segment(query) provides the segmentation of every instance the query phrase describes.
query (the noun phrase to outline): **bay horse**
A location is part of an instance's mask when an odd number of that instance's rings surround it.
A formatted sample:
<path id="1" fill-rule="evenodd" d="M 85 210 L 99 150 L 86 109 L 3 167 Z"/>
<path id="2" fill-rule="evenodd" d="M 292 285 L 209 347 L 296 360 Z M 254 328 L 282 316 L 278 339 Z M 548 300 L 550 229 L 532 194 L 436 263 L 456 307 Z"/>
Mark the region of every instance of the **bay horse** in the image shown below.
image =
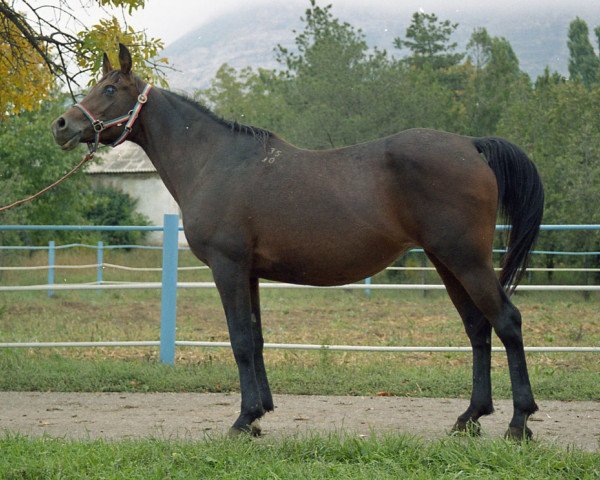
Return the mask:
<path id="1" fill-rule="evenodd" d="M 102 77 L 82 100 L 51 124 L 56 142 L 66 151 L 81 143 L 115 145 L 127 138 L 143 148 L 181 209 L 185 234 L 194 255 L 210 266 L 223 306 L 240 381 L 241 412 L 230 431 L 260 433 L 255 421 L 275 408 L 263 360 L 263 341 L 259 295 L 259 278 L 298 284 L 333 286 L 359 281 L 382 270 L 410 248 L 421 247 L 436 268 L 464 324 L 473 352 L 472 396 L 467 410 L 457 418 L 453 430 L 478 432 L 480 416 L 493 413 L 490 373 L 492 328 L 506 348 L 515 410 L 506 437 L 521 439 L 533 436 L 526 419 L 538 409 L 531 391 L 523 344 L 520 313 L 508 297 L 526 269 L 528 256 L 538 234 L 543 212 L 544 192 L 536 167 L 521 149 L 506 140 L 494 137 L 476 138 L 426 129 L 412 129 L 370 142 L 337 149 L 314 151 L 297 148 L 270 131 L 225 121 L 192 100 L 166 90 L 152 87 L 132 73 L 132 59 L 127 47 L 119 45 L 119 69 L 113 69 L 105 53 Z M 511 226 L 507 249 L 499 279 L 492 268 L 492 247 L 498 211 L 506 217 Z"/>

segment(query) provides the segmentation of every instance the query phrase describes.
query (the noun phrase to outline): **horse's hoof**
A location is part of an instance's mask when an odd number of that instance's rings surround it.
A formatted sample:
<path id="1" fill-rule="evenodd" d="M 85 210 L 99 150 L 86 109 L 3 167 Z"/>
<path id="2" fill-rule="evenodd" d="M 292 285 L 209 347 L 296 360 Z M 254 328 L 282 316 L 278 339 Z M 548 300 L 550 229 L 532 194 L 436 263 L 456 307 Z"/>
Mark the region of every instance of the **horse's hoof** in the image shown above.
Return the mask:
<path id="1" fill-rule="evenodd" d="M 228 436 L 233 438 L 238 437 L 242 435 L 249 435 L 255 437 L 259 437 L 261 434 L 261 429 L 260 424 L 258 420 L 254 420 L 251 424 L 240 428 L 233 426 L 229 429 Z"/>
<path id="2" fill-rule="evenodd" d="M 262 430 L 259 422 L 258 419 L 253 421 L 250 425 L 250 432 L 252 436 L 257 437 L 261 436 L 261 434 Z"/>
<path id="3" fill-rule="evenodd" d="M 522 427 L 524 428 L 518 427 L 509 427 L 507 431 L 504 436 L 505 439 L 510 440 L 521 442 L 524 441 L 530 441 L 533 437 L 533 432 L 526 426 Z"/>
<path id="4" fill-rule="evenodd" d="M 451 435 L 479 436 L 481 435 L 481 426 L 478 420 L 473 420 L 463 421 L 458 419 L 451 430 Z"/>

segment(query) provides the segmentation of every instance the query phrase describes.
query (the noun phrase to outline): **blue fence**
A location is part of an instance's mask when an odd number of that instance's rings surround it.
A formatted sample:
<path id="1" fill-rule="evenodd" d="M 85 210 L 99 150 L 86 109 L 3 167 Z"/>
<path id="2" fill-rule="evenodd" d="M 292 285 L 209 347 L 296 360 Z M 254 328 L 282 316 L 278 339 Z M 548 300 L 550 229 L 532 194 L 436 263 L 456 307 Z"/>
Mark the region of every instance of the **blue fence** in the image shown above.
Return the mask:
<path id="1" fill-rule="evenodd" d="M 160 359 L 163 363 L 173 365 L 175 360 L 175 344 L 204 344 L 209 347 L 208 342 L 176 342 L 176 294 L 178 286 L 177 278 L 178 260 L 178 234 L 180 229 L 178 225 L 179 219 L 177 215 L 166 214 L 164 218 L 164 226 L 80 226 L 38 225 L 0 225 L 0 231 L 21 231 L 26 230 L 35 231 L 52 230 L 75 231 L 163 231 L 163 247 L 118 246 L 121 248 L 149 248 L 162 250 L 162 280 L 160 284 L 148 288 L 161 288 L 161 307 L 160 330 Z M 74 246 L 91 247 L 87 245 L 76 244 L 57 246 L 52 240 L 47 247 L 14 247 L 0 246 L 0 249 L 47 249 L 50 267 L 54 264 L 56 250 Z M 587 231 L 600 230 L 600 225 L 542 225 L 541 229 L 545 231 Z M 97 282 L 102 283 L 102 269 L 104 250 L 116 247 L 106 246 L 99 242 L 97 258 L 98 262 Z M 48 268 L 48 285 L 44 287 L 49 289 L 49 295 L 59 286 L 55 284 L 54 269 Z M 581 255 L 600 255 L 600 252 L 558 252 L 539 251 L 535 253 L 552 254 Z M 369 293 L 371 288 L 387 288 L 391 285 L 373 285 L 369 277 L 361 288 L 365 288 Z M 423 285 L 422 287 L 435 287 L 430 289 L 443 289 L 443 285 Z M 305 348 L 318 346 L 296 345 L 290 344 L 292 348 L 298 347 Z M 498 225 L 497 230 L 508 230 L 508 226 Z M 156 342 L 128 342 L 132 344 L 143 344 Z M 347 349 L 359 349 L 362 347 L 343 346 Z M 586 290 L 598 290 L 597 286 L 591 286 Z M 273 288 L 278 284 L 267 284 Z M 591 347 L 594 351 L 598 351 L 598 347 Z M 120 285 L 115 288 L 125 288 Z M 208 286 L 208 282 L 203 282 Z"/>
<path id="2" fill-rule="evenodd" d="M 160 361 L 173 366 L 175 357 L 176 301 L 178 254 L 178 244 L 179 220 L 178 215 L 168 214 L 164 216 L 164 226 L 69 226 L 47 225 L 0 225 L 0 230 L 11 231 L 20 231 L 27 230 L 34 231 L 53 230 L 76 231 L 163 231 L 163 244 L 162 249 L 163 253 L 162 264 L 160 338 Z M 50 265 L 54 264 L 56 246 L 52 240 L 48 248 Z M 102 265 L 104 245 L 100 242 L 98 250 L 98 264 Z M 48 283 L 54 286 L 54 268 L 48 268 Z M 96 277 L 101 281 L 103 276 L 100 267 Z M 148 247 L 152 248 L 162 248 L 160 247 Z M 23 247 L 29 249 L 33 247 Z"/>

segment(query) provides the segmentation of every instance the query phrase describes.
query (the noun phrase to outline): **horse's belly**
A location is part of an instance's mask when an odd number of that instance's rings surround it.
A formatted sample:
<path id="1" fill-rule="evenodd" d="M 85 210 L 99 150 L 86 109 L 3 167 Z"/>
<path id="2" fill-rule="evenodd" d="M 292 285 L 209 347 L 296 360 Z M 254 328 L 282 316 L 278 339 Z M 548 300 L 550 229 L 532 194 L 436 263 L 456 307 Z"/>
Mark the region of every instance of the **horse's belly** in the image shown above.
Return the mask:
<path id="1" fill-rule="evenodd" d="M 255 274 L 262 278 L 289 283 L 323 286 L 341 285 L 359 281 L 376 273 L 387 267 L 412 245 L 387 242 L 380 242 L 376 245 L 364 245 L 361 249 L 351 244 L 340 244 L 334 248 L 312 248 L 304 249 L 293 248 L 277 254 L 264 252 L 256 256 L 253 269 Z"/>

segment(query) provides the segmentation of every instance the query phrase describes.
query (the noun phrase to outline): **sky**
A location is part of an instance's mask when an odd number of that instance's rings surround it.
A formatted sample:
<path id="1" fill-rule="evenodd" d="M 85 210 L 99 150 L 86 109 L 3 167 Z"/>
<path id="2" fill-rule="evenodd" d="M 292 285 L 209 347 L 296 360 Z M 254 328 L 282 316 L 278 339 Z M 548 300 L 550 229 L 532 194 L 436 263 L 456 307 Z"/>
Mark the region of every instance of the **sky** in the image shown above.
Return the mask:
<path id="1" fill-rule="evenodd" d="M 129 22 L 137 29 L 146 29 L 149 36 L 160 38 L 168 45 L 189 31 L 223 14 L 232 12 L 241 6 L 256 5 L 258 16 L 268 14 L 277 15 L 276 5 L 284 3 L 288 5 L 292 3 L 298 4 L 299 16 L 309 5 L 309 0 L 155 0 L 147 0 L 145 8 L 135 13 Z M 382 15 L 399 8 L 403 10 L 441 13 L 464 10 L 481 9 L 488 11 L 492 14 L 499 11 L 520 10 L 524 12 L 534 12 L 538 9 L 556 9 L 586 1 L 600 1 L 598 0 L 319 0 L 318 5 L 333 4 L 334 11 L 349 5 L 360 5 L 375 9 L 382 9 Z M 99 9 L 73 7 L 82 21 L 88 25 L 97 21 L 101 13 Z M 265 4 L 275 5 L 265 10 Z M 77 3 L 73 0 L 72 6 Z"/>

